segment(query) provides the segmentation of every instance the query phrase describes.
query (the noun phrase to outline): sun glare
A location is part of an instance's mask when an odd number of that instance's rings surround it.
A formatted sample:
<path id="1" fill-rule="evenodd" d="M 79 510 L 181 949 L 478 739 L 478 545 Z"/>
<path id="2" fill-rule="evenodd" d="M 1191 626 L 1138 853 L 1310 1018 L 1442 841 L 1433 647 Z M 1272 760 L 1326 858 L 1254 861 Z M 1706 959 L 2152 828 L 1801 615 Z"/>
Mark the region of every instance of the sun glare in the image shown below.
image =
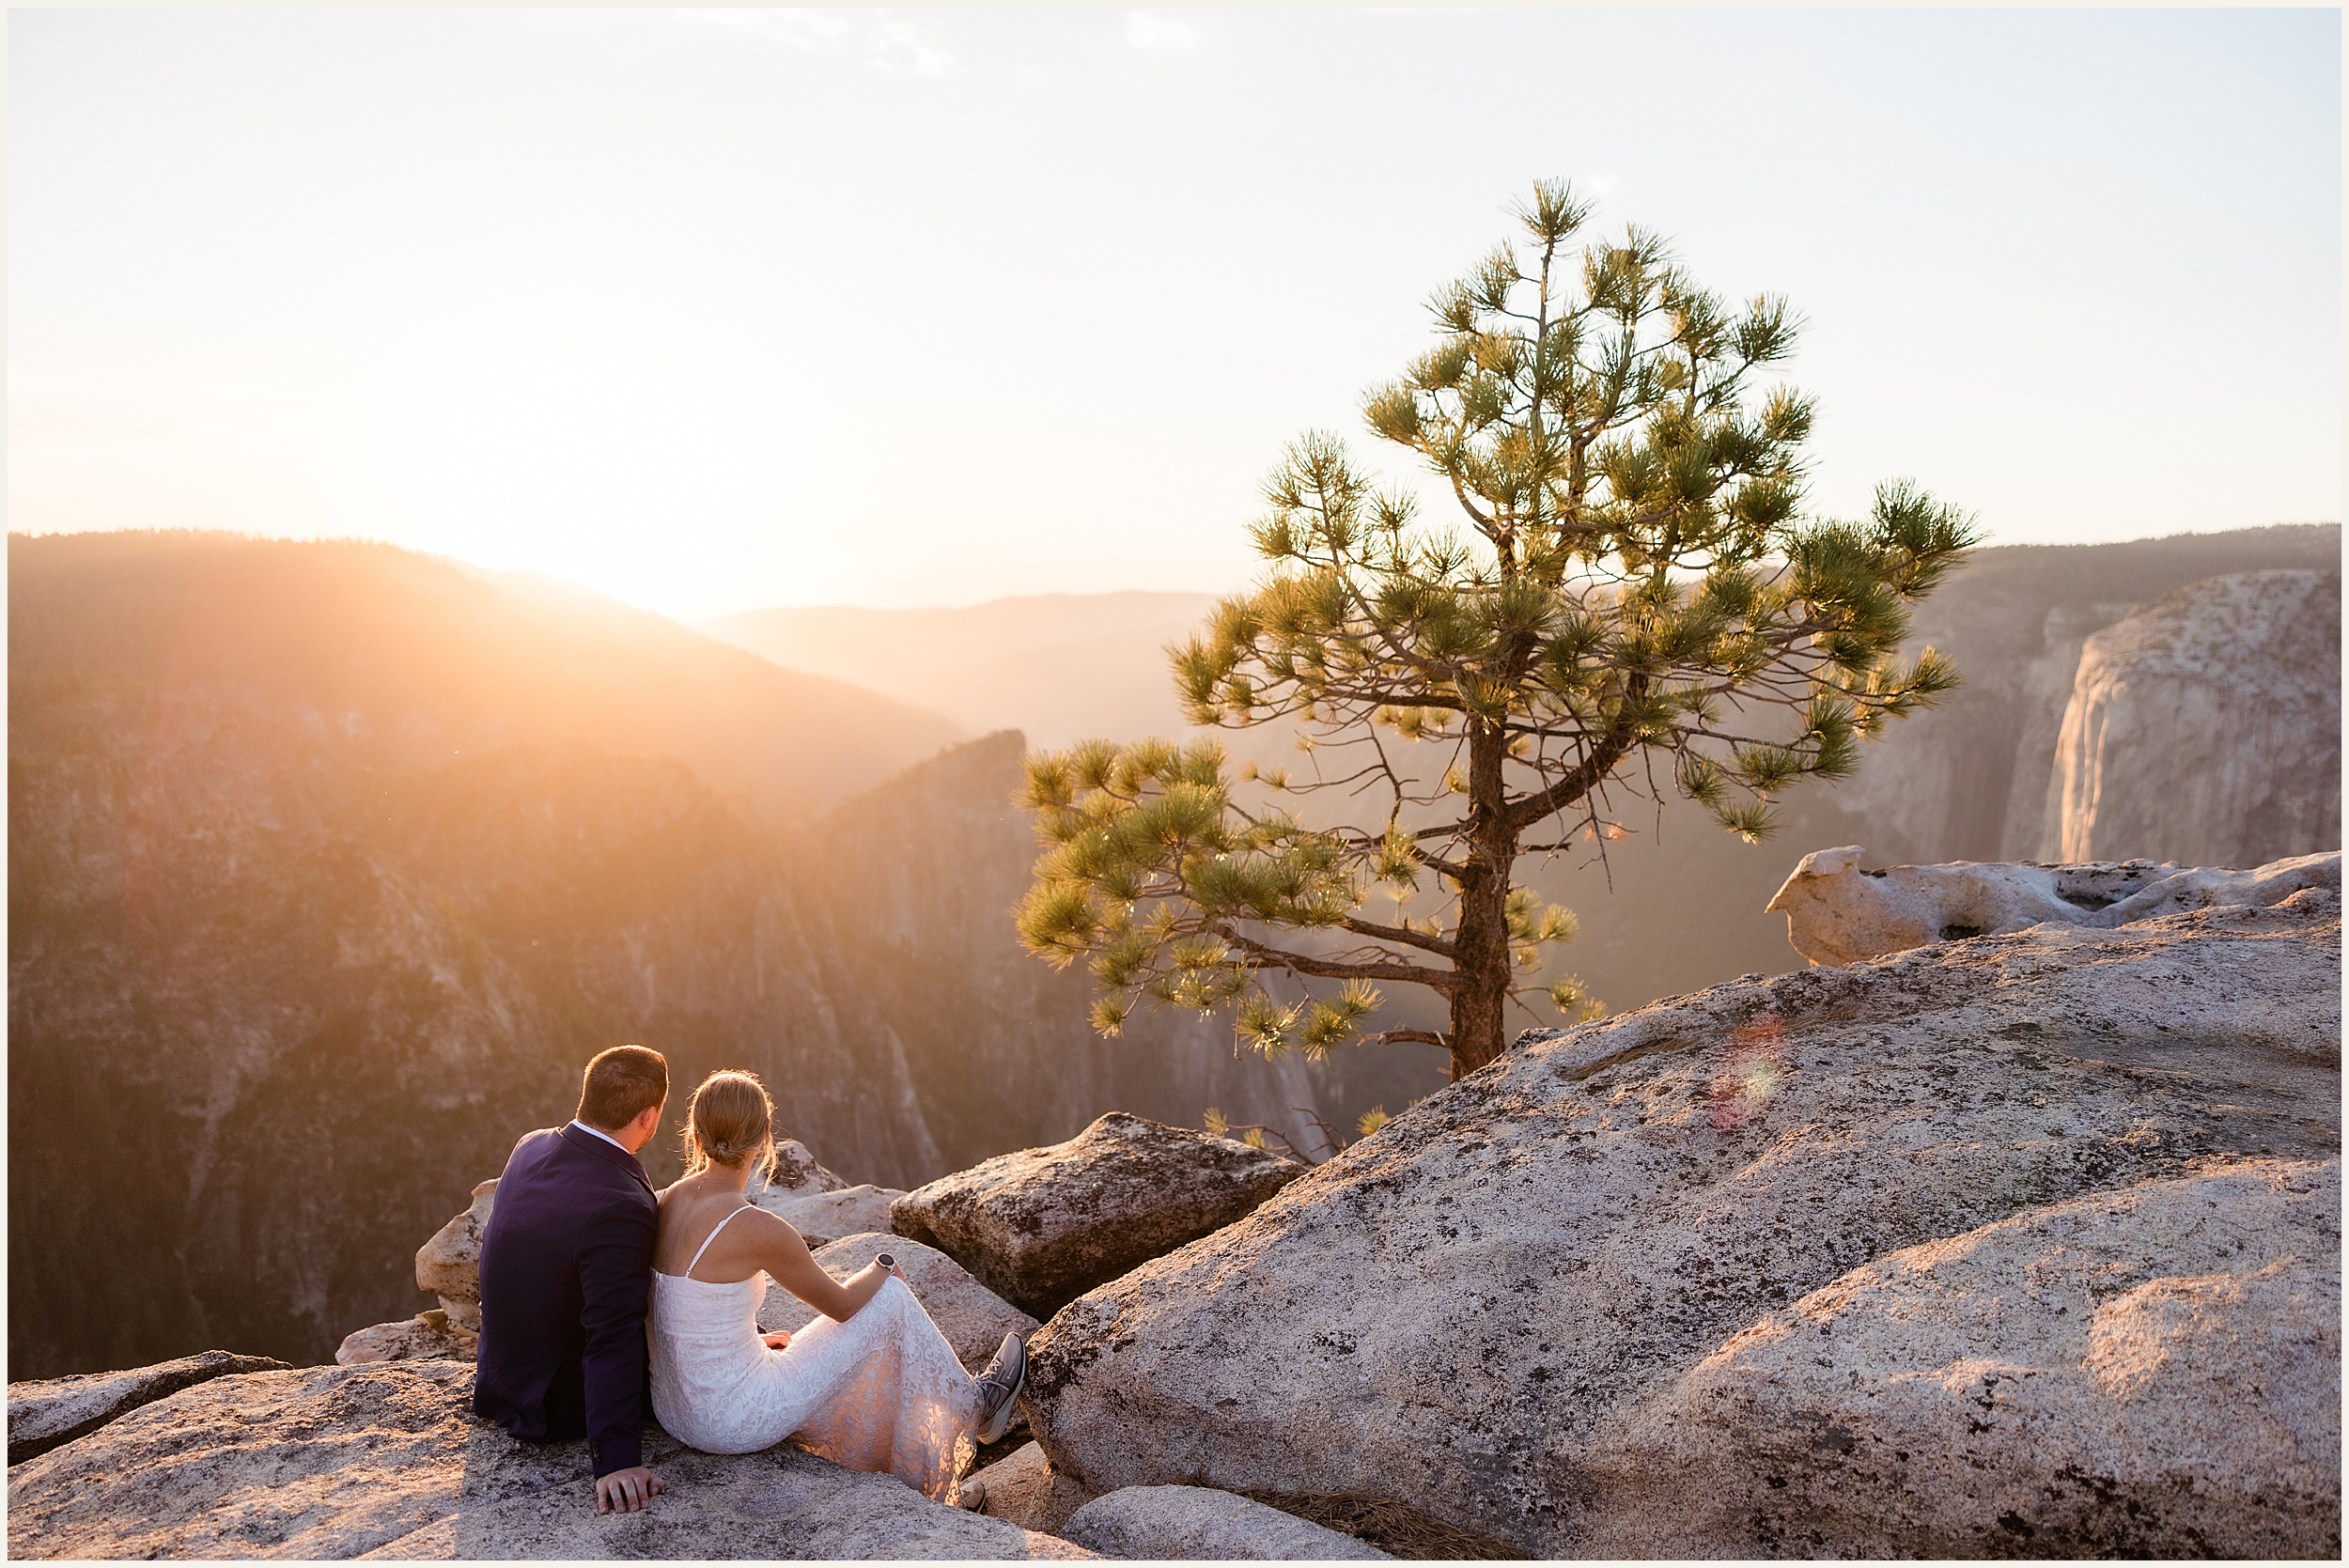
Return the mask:
<path id="1" fill-rule="evenodd" d="M 385 427 L 394 433 L 384 467 L 423 547 L 485 566 L 550 572 L 648 608 L 682 610 L 739 572 L 755 532 L 771 527 L 775 439 L 748 427 L 739 400 L 661 364 L 638 359 L 565 353 L 511 356 L 477 364 L 449 383 L 417 390 Z"/>

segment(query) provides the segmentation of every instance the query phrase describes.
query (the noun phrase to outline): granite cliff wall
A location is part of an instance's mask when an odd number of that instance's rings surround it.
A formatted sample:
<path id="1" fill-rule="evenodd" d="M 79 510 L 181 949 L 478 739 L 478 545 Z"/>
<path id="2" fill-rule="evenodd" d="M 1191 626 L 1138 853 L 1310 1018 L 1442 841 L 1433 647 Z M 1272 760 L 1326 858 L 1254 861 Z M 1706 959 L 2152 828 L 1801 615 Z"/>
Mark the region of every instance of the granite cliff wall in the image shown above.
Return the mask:
<path id="1" fill-rule="evenodd" d="M 2077 860 L 2128 856 L 2238 867 L 2341 846 L 2341 588 L 2339 572 L 2280 569 L 2223 575 L 2187 585 L 2089 638 L 2067 707 L 2047 795 L 2038 858 Z"/>

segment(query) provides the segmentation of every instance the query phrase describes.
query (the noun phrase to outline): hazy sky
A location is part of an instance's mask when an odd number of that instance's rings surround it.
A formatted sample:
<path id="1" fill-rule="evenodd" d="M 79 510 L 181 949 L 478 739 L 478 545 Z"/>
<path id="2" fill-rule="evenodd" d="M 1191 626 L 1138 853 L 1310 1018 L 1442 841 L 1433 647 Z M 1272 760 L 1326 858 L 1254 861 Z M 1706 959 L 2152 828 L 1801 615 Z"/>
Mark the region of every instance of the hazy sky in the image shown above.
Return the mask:
<path id="1" fill-rule="evenodd" d="M 1423 300 L 1509 230 L 1503 209 L 1547 174 L 1601 194 L 1600 223 L 1661 228 L 1699 276 L 1731 296 L 1784 291 L 1812 323 L 1792 376 L 1820 397 L 1814 505 L 1855 514 L 1880 478 L 1906 474 L 1976 512 L 1995 541 L 2089 541 L 2341 515 L 2341 31 L 2338 11 L 1420 10 L 1368 11 L 12 10 L 8 23 L 8 526 L 22 531 L 172 525 L 381 537 L 495 566 L 544 569 L 686 616 L 773 603 L 964 604 L 1017 591 L 1237 587 L 1258 481 L 1287 438 L 1313 425 L 1359 432 L 1358 397 L 1428 342 Z"/>

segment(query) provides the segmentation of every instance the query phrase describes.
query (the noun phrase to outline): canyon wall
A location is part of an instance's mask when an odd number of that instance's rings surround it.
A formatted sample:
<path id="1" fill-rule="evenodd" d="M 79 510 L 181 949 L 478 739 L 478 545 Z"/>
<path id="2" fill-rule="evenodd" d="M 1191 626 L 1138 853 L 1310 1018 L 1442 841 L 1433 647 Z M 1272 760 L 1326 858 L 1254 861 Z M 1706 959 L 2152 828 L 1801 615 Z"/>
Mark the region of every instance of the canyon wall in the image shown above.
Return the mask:
<path id="1" fill-rule="evenodd" d="M 1430 1048 L 1340 1053 L 1321 1063 L 1292 1056 L 1274 1063 L 1236 1048 L 1227 1017 L 1140 1008 L 1117 1039 L 1096 1036 L 1086 1019 L 1094 987 L 1081 963 L 1058 972 L 1019 949 L 1011 918 L 1039 851 L 1026 813 L 1013 802 L 1027 742 L 1009 730 L 947 752 L 837 810 L 796 851 L 803 886 L 823 904 L 825 939 L 859 1004 L 904 1052 L 925 1119 L 953 1170 L 1008 1150 L 1067 1139 L 1103 1111 L 1118 1110 L 1177 1125 L 1197 1126 L 1206 1107 L 1221 1109 L 1234 1125 L 1264 1124 L 1312 1157 L 1328 1151 L 1314 1114 L 1344 1134 L 1373 1105 L 1395 1110 L 1447 1080 L 1444 1053 Z"/>
<path id="2" fill-rule="evenodd" d="M 2191 583 L 2089 638 L 2065 713 L 2042 829 L 2039 858 L 2078 860 L 2132 856 L 2236 867 L 2341 846 L 2341 584 L 2338 571 L 2280 569 L 2224 575 Z"/>

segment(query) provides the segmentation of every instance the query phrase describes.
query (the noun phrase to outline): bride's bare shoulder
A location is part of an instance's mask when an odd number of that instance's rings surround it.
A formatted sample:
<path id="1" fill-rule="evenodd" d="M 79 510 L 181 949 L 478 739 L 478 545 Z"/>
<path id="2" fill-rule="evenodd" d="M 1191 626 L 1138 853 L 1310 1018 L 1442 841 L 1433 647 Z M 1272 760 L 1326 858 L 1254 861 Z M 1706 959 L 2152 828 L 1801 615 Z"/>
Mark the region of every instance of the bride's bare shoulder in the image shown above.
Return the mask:
<path id="1" fill-rule="evenodd" d="M 780 1239 L 786 1237 L 804 1244 L 796 1229 L 779 1215 L 753 1204 L 739 1222 L 762 1238 Z"/>

